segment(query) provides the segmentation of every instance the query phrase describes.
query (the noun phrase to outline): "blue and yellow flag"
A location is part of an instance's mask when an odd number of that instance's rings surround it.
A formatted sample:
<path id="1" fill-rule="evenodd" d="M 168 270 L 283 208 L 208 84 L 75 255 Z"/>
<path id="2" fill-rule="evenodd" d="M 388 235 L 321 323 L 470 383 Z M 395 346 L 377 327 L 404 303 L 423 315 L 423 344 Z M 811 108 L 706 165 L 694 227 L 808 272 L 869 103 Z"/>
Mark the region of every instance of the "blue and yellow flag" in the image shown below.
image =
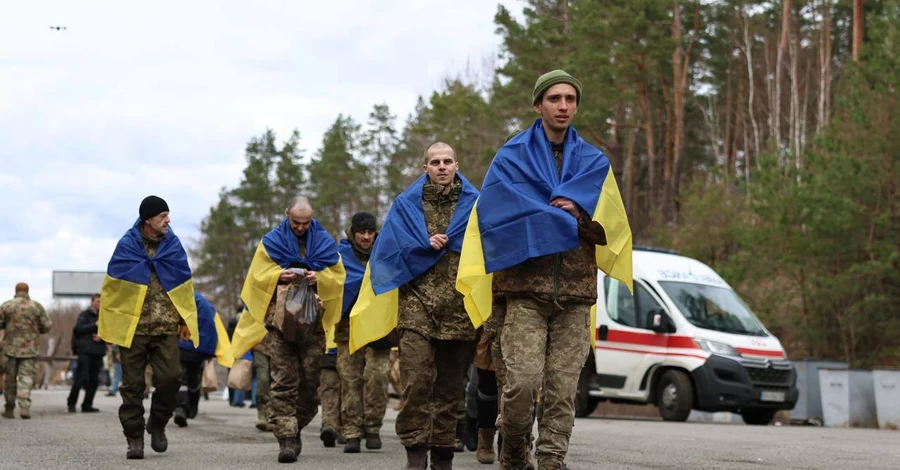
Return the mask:
<path id="1" fill-rule="evenodd" d="M 557 197 L 570 198 L 604 228 L 608 245 L 596 247 L 596 267 L 632 288 L 632 236 L 625 209 L 607 158 L 601 151 L 583 140 L 570 126 L 564 144 L 562 175 L 558 171 L 555 158 L 539 118 L 529 129 L 511 138 L 497 153 L 485 177 L 481 194 L 468 222 L 459 268 L 456 287 L 465 297 L 466 309 L 475 326 L 479 327 L 491 314 L 492 292 L 492 273 L 517 265 L 529 259 L 571 250 L 580 245 L 576 218 L 548 204 Z"/>
<path id="2" fill-rule="evenodd" d="M 298 237 L 291 230 L 289 221 L 285 219 L 280 225 L 265 235 L 257 248 L 240 296 L 248 309 L 239 320 L 232 338 L 232 350 L 235 358 L 241 357 L 265 337 L 264 319 L 282 271 L 289 268 L 303 268 L 317 272 L 317 292 L 325 308 L 322 323 L 327 333 L 340 321 L 344 281 L 346 276 L 336 242 L 318 221 L 313 220 L 306 234 L 306 256 L 301 255 Z"/>
<path id="3" fill-rule="evenodd" d="M 349 317 L 351 308 L 357 300 L 365 271 L 365 267 L 356 256 L 353 250 L 351 242 L 346 239 L 342 239 L 339 244 L 339 251 L 346 273 L 346 278 L 344 284 L 343 296 L 341 312 L 343 318 Z"/>
<path id="4" fill-rule="evenodd" d="M 153 258 L 147 255 L 142 239 L 140 226 L 142 221 L 138 220 L 119 241 L 109 262 L 101 293 L 101 306 L 98 323 L 98 333 L 104 341 L 128 348 L 130 347 L 140 318 L 152 272 L 156 273 L 162 286 L 190 331 L 192 343 L 196 346 L 200 343 L 192 277 L 186 253 L 180 241 L 171 229 L 162 239 Z"/>
<path id="5" fill-rule="evenodd" d="M 468 217 L 478 197 L 478 191 L 461 173 L 457 172 L 462 184 L 462 190 L 446 234 L 449 239 L 448 246 L 436 252 L 431 246 L 422 203 L 423 188 L 428 176 L 424 175 L 398 196 L 391 207 L 376 241 L 362 281 L 359 297 L 350 314 L 350 352 L 354 351 L 389 334 L 397 326 L 399 302 L 398 288 L 419 276 L 436 264 L 448 250 L 459 253 L 463 246 L 463 238 Z"/>
<path id="6" fill-rule="evenodd" d="M 195 301 L 197 306 L 200 343 L 195 347 L 191 341 L 179 341 L 179 348 L 188 351 L 195 351 L 207 357 L 215 356 L 218 363 L 227 368 L 231 368 L 234 360 L 231 350 L 231 344 L 225 327 L 215 307 L 203 296 L 195 290 Z"/>

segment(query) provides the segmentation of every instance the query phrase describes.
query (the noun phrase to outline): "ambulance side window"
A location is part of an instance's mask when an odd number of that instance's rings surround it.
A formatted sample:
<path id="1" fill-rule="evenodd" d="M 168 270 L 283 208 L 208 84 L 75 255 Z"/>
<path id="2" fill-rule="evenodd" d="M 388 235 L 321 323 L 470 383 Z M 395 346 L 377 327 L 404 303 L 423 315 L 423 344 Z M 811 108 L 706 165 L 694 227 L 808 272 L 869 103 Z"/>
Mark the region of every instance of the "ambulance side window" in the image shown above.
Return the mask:
<path id="1" fill-rule="evenodd" d="M 624 284 L 607 276 L 604 281 L 606 293 L 606 309 L 610 318 L 617 323 L 630 327 L 647 329 L 652 323 L 652 318 L 648 318 L 651 312 L 662 308 L 654 299 L 644 287 L 636 282 L 634 286 L 636 296 L 632 295 Z"/>

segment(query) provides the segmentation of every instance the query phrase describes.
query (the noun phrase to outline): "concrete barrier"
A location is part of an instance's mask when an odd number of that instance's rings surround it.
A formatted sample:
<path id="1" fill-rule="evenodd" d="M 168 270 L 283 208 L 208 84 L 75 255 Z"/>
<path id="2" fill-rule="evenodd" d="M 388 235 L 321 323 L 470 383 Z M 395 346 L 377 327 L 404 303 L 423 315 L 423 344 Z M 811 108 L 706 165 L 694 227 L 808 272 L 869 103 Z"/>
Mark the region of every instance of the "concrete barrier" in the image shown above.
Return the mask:
<path id="1" fill-rule="evenodd" d="M 875 370 L 872 372 L 878 425 L 881 429 L 900 430 L 900 370 Z"/>
<path id="2" fill-rule="evenodd" d="M 875 393 L 871 371 L 852 370 L 819 369 L 819 375 L 824 424 L 831 427 L 877 428 L 877 414 L 875 406 Z"/>

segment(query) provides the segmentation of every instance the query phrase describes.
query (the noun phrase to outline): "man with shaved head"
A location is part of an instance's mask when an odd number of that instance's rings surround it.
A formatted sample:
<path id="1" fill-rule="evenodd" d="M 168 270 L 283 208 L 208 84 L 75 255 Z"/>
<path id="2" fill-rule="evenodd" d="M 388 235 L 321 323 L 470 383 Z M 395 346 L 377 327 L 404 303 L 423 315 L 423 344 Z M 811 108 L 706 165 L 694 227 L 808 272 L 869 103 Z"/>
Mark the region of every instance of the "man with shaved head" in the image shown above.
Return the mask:
<path id="1" fill-rule="evenodd" d="M 3 353 L 0 357 L 6 371 L 4 394 L 6 401 L 3 417 L 14 418 L 13 412 L 17 402 L 20 409 L 20 418 L 30 419 L 31 393 L 36 373 L 35 359 L 37 355 L 38 340 L 41 334 L 49 332 L 52 322 L 42 305 L 29 297 L 29 286 L 25 283 L 18 283 L 15 287 L 15 298 L 0 305 L 0 328 L 5 328 L 6 334 L 0 349 Z"/>
<path id="2" fill-rule="evenodd" d="M 340 318 L 341 293 L 344 280 L 344 270 L 334 238 L 314 219 L 314 211 L 309 199 L 303 196 L 295 196 L 288 201 L 281 224 L 268 233 L 259 244 L 241 294 L 247 310 L 238 323 L 231 345 L 236 358 L 251 348 L 260 347 L 269 358 L 270 389 L 268 402 L 265 406 L 266 417 L 279 443 L 278 461 L 282 463 L 295 462 L 302 449 L 299 432 L 316 416 L 318 408 L 319 363 L 326 346 L 326 330 L 332 329 Z M 292 291 L 303 284 L 308 285 L 319 298 L 318 307 L 315 312 L 293 311 L 286 305 Z M 310 315 L 316 318 L 311 322 L 305 321 Z"/>

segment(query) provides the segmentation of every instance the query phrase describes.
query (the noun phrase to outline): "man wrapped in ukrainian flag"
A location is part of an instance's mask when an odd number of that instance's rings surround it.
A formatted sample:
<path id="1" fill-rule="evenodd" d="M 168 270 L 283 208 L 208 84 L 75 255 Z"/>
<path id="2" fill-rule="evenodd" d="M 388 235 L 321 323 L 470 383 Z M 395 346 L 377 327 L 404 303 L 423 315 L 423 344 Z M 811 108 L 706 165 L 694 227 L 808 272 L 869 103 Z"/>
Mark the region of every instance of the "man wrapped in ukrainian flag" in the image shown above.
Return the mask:
<path id="1" fill-rule="evenodd" d="M 122 404 L 119 410 L 119 418 L 128 444 L 127 459 L 143 459 L 145 369 L 149 363 L 152 370 L 154 389 L 146 430 L 151 436 L 151 448 L 157 452 L 166 452 L 168 443 L 164 430 L 176 407 L 176 400 L 181 381 L 178 341 L 190 339 L 196 348 L 200 341 L 192 277 L 186 253 L 179 239 L 170 228 L 168 203 L 156 196 L 149 196 L 142 201 L 139 211 L 140 218 L 119 241 L 111 258 L 101 292 L 101 304 L 98 323 L 98 334 L 104 341 L 120 346 L 123 379 L 121 388 Z"/>
<path id="2" fill-rule="evenodd" d="M 346 275 L 335 240 L 314 217 L 313 207 L 306 197 L 296 196 L 288 202 L 284 221 L 265 236 L 258 246 L 240 296 L 248 309 L 240 318 L 232 339 L 232 355 L 237 359 L 262 341 L 269 358 L 271 386 L 266 413 L 280 446 L 278 461 L 284 463 L 295 462 L 301 449 L 300 432 L 317 413 L 319 402 L 317 394 L 320 376 L 320 359 L 326 348 L 326 332 L 331 332 L 340 319 L 343 294 L 343 286 Z M 285 308 L 292 284 L 306 283 L 315 291 L 320 302 L 315 313 L 317 319 L 310 324 L 300 322 Z"/>
<path id="3" fill-rule="evenodd" d="M 218 363 L 224 367 L 231 368 L 234 360 L 227 331 L 216 309 L 203 295 L 195 291 L 195 301 L 198 313 L 199 345 L 195 346 L 191 341 L 179 341 L 182 378 L 181 386 L 178 393 L 176 408 L 174 414 L 174 422 L 180 427 L 185 427 L 189 424 L 186 420 L 195 418 L 197 414 L 201 392 L 201 385 L 204 363 L 216 357 Z"/>
<path id="4" fill-rule="evenodd" d="M 580 372 L 592 345 L 592 308 L 597 298 L 597 268 L 631 287 L 632 281 L 632 236 L 619 192 L 607 156 L 581 138 L 571 124 L 581 99 L 582 83 L 560 69 L 538 77 L 532 96 L 533 107 L 540 116 L 529 129 L 510 138 L 497 153 L 485 177 L 480 197 L 470 216 L 461 255 L 456 288 L 465 295 L 467 310 L 476 328 L 493 314 L 500 329 L 499 344 L 505 376 L 498 370 L 503 382 L 500 429 L 504 443 L 500 458 L 502 468 L 525 468 L 531 465 L 530 436 L 536 399 L 541 392 L 541 410 L 538 415 L 537 468 L 563 468 L 574 419 L 574 401 Z"/>

